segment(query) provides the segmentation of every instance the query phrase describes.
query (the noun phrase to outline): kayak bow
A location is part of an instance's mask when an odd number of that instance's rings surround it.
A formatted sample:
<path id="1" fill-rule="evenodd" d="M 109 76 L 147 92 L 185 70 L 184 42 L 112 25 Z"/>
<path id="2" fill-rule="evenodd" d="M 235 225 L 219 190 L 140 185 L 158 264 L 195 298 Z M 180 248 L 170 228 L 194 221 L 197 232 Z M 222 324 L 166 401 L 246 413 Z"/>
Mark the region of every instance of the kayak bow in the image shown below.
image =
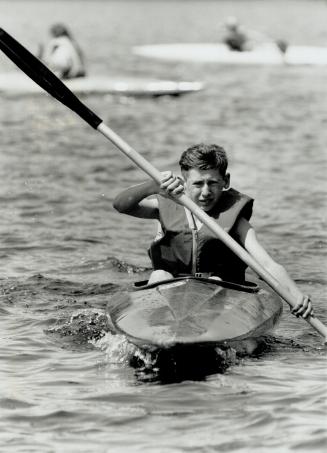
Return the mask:
<path id="1" fill-rule="evenodd" d="M 282 302 L 278 296 L 254 284 L 242 285 L 212 279 L 208 279 L 189 276 L 160 282 L 114 296 L 108 304 L 108 311 L 113 325 L 118 333 L 123 334 L 134 344 L 143 348 L 170 348 L 179 345 L 218 345 L 222 343 L 232 345 L 238 342 L 251 339 L 257 339 L 271 332 L 276 325 L 282 313 Z"/>

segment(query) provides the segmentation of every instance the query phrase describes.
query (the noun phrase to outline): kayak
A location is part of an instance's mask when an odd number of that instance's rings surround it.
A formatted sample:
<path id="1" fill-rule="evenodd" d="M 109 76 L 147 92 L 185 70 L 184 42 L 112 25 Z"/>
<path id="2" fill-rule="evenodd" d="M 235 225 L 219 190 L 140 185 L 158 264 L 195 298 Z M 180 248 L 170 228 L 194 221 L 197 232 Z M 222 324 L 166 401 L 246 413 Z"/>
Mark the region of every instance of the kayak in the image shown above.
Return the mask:
<path id="1" fill-rule="evenodd" d="M 102 76 L 88 76 L 63 81 L 68 88 L 76 94 L 103 94 L 118 95 L 138 97 L 157 97 L 166 95 L 177 96 L 202 90 L 205 85 L 201 82 L 173 81 L 167 80 L 149 79 L 125 77 L 118 78 Z M 0 74 L 0 93 L 8 95 L 31 95 L 45 93 L 43 89 L 23 73 L 19 72 L 10 72 Z"/>
<path id="2" fill-rule="evenodd" d="M 239 285 L 234 283 L 211 279 L 188 276 L 181 278 L 177 278 L 139 287 L 115 296 L 108 304 L 108 310 L 111 321 L 116 333 L 123 334 L 131 343 L 144 349 L 171 348 L 178 346 L 209 346 L 226 344 L 233 346 L 245 340 L 255 340 L 272 332 L 282 313 L 282 303 L 280 298 L 275 294 L 255 284 Z"/>
<path id="3" fill-rule="evenodd" d="M 171 44 L 165 44 L 138 46 L 133 48 L 133 52 L 138 55 L 158 59 L 183 62 L 204 63 L 239 64 L 256 64 L 279 65 L 285 64 L 290 65 L 327 65 L 327 47 L 297 46 L 290 45 L 284 54 L 280 50 L 275 43 L 269 43 L 263 44 L 250 51 L 242 51 L 242 52 L 230 50 L 225 44 L 215 43 L 175 43 Z"/>

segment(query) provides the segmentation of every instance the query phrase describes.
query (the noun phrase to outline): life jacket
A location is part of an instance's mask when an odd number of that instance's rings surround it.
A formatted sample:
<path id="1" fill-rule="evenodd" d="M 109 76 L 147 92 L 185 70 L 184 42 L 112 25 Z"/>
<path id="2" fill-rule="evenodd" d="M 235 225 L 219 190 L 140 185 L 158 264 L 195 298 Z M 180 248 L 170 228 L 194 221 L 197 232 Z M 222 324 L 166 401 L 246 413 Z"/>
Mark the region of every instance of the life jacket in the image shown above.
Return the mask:
<path id="1" fill-rule="evenodd" d="M 247 266 L 221 241 L 204 224 L 197 230 L 194 217 L 186 208 L 174 202 L 173 200 L 158 196 L 159 212 L 159 217 L 163 235 L 159 240 L 155 240 L 150 246 L 149 253 L 154 270 L 161 269 L 169 272 L 174 276 L 186 274 L 207 273 L 218 276 L 224 280 L 241 282 L 245 281 L 245 270 Z M 252 215 L 253 199 L 231 188 L 223 192 L 215 208 L 210 212 L 210 216 L 216 220 L 217 224 L 232 236 L 239 243 L 235 228 L 238 218 L 243 217 L 248 221 Z"/>

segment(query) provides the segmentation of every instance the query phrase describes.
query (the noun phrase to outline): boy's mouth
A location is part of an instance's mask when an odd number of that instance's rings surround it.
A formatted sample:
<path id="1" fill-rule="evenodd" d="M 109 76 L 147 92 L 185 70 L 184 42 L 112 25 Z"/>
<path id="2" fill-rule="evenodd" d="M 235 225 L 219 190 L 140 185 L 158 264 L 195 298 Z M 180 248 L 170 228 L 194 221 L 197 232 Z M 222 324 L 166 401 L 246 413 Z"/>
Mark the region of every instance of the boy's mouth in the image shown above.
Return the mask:
<path id="1" fill-rule="evenodd" d="M 213 201 L 212 199 L 208 199 L 204 200 L 198 200 L 198 202 L 200 206 L 206 208 L 204 207 L 208 207 L 212 205 Z"/>

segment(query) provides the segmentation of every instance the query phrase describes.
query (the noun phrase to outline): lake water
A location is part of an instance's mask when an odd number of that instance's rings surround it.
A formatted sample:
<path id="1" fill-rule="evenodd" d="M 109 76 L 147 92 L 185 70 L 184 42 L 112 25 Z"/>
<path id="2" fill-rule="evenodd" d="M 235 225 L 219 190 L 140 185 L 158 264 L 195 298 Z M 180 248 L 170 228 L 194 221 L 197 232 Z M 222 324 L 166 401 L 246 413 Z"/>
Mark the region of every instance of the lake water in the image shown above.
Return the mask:
<path id="1" fill-rule="evenodd" d="M 286 303 L 282 321 L 263 353 L 254 357 L 235 357 L 231 350 L 228 369 L 195 379 L 193 375 L 166 381 L 148 365 L 147 371 L 131 365 L 138 352 L 123 338 L 109 334 L 105 308 L 112 295 L 147 277 L 150 265 L 145 251 L 155 232 L 154 224 L 114 213 L 111 200 L 122 188 L 143 180 L 145 176 L 103 138 L 62 105 L 46 96 L 0 98 L 0 201 L 1 207 L 0 298 L 0 450 L 4 452 L 143 452 L 166 453 L 189 452 L 326 452 L 326 354 L 320 338 L 305 322 L 290 316 Z M 326 188 L 327 96 L 325 67 L 246 66 L 202 65 L 153 61 L 132 55 L 132 45 L 172 42 L 214 42 L 218 24 L 229 14 L 237 15 L 246 25 L 295 44 L 327 45 L 326 2 L 320 1 L 53 1 L 25 1 L 0 1 L 1 26 L 34 51 L 46 37 L 47 29 L 55 20 L 68 23 L 86 53 L 90 73 L 181 80 L 200 80 L 206 82 L 206 90 L 179 98 L 131 99 L 106 96 L 89 96 L 82 99 L 122 137 L 161 170 L 177 168 L 178 157 L 185 148 L 200 141 L 222 144 L 229 153 L 233 186 L 255 198 L 254 225 L 263 244 L 278 261 L 283 263 L 303 291 L 311 294 L 320 319 L 326 324 Z M 0 71 L 13 71 L 12 64 L 1 54 Z"/>

